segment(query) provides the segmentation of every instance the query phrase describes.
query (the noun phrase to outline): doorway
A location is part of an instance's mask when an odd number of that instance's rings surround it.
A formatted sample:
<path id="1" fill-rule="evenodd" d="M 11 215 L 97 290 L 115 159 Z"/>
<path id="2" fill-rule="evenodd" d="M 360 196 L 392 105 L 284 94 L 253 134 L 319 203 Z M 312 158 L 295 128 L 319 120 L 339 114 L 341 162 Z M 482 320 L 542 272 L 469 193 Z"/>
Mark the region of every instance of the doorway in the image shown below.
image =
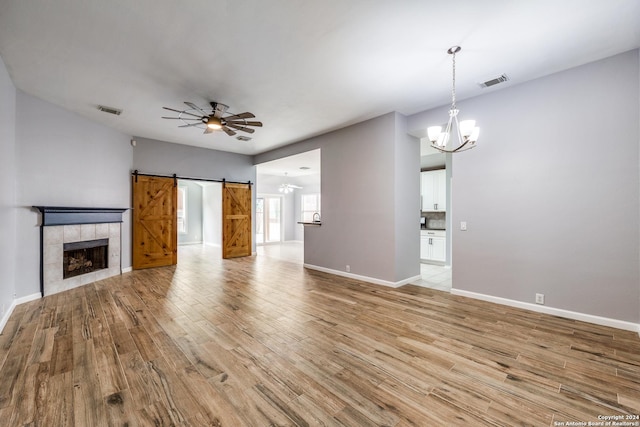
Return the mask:
<path id="1" fill-rule="evenodd" d="M 261 245 L 261 244 L 278 243 L 282 242 L 283 238 L 283 200 L 282 196 L 274 195 L 259 195 L 256 199 L 256 244 Z"/>
<path id="2" fill-rule="evenodd" d="M 179 179 L 178 184 L 177 210 L 178 246 L 193 245 L 203 245 L 220 247 L 222 240 L 222 183 Z"/>
<path id="3" fill-rule="evenodd" d="M 420 177 L 421 188 L 420 195 L 421 214 L 420 229 L 420 267 L 421 279 L 418 284 L 425 287 L 450 292 L 452 287 L 452 205 L 451 201 L 452 179 L 452 155 L 439 152 L 431 147 L 427 138 L 421 138 Z"/>

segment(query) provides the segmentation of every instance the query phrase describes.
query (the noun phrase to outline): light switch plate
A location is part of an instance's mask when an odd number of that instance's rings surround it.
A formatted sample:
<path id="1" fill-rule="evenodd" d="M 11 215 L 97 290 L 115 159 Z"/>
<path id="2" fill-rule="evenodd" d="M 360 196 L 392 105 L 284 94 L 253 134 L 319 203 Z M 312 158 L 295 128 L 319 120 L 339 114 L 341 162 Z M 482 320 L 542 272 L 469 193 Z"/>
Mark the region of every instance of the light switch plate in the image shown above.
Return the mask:
<path id="1" fill-rule="evenodd" d="M 460 224 L 460 230 L 463 231 L 467 231 L 467 223 L 466 221 L 462 221 Z"/>

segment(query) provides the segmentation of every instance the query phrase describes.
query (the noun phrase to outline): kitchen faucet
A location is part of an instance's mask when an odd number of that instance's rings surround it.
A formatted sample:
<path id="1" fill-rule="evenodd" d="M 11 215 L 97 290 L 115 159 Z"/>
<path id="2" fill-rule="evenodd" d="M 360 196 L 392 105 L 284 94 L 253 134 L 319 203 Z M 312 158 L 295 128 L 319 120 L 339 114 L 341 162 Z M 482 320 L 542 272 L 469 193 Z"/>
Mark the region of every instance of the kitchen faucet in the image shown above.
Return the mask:
<path id="1" fill-rule="evenodd" d="M 320 214 L 317 212 L 313 214 L 313 222 L 320 222 Z"/>

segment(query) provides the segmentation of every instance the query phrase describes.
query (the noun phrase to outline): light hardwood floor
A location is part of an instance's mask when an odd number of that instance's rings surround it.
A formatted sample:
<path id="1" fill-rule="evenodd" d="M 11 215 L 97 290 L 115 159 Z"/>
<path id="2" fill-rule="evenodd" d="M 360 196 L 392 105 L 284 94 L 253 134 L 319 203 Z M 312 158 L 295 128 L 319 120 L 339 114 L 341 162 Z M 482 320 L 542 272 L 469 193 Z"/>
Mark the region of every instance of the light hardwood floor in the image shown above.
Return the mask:
<path id="1" fill-rule="evenodd" d="M 0 336 L 0 424 L 4 426 L 288 426 L 475 426 L 556 425 L 570 421 L 598 421 L 598 416 L 640 414 L 640 340 L 637 334 L 468 299 L 411 285 L 392 289 L 306 270 L 300 264 L 261 256 L 222 261 L 213 250 L 196 246 L 181 248 L 179 266 L 137 271 L 18 306 Z"/>

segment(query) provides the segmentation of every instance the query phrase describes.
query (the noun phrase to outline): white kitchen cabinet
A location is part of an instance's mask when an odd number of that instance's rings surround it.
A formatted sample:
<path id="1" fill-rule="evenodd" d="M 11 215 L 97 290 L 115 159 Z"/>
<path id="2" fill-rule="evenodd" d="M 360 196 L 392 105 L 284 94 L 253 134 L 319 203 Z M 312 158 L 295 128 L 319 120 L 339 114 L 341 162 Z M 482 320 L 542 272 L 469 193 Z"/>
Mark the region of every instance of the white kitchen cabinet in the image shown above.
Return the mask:
<path id="1" fill-rule="evenodd" d="M 427 260 L 430 255 L 431 251 L 430 246 L 430 238 L 427 236 L 423 234 L 422 236 L 421 234 L 420 245 L 420 258 L 426 260 Z"/>
<path id="2" fill-rule="evenodd" d="M 421 230 L 420 249 L 420 258 L 426 261 L 446 262 L 446 242 L 445 231 L 437 230 Z"/>
<path id="3" fill-rule="evenodd" d="M 431 255 L 430 259 L 433 261 L 445 262 L 446 258 L 446 238 L 442 237 L 431 237 Z"/>
<path id="4" fill-rule="evenodd" d="M 422 206 L 422 211 L 446 211 L 446 169 L 441 169 L 439 170 L 421 172 L 421 184 Z"/>

